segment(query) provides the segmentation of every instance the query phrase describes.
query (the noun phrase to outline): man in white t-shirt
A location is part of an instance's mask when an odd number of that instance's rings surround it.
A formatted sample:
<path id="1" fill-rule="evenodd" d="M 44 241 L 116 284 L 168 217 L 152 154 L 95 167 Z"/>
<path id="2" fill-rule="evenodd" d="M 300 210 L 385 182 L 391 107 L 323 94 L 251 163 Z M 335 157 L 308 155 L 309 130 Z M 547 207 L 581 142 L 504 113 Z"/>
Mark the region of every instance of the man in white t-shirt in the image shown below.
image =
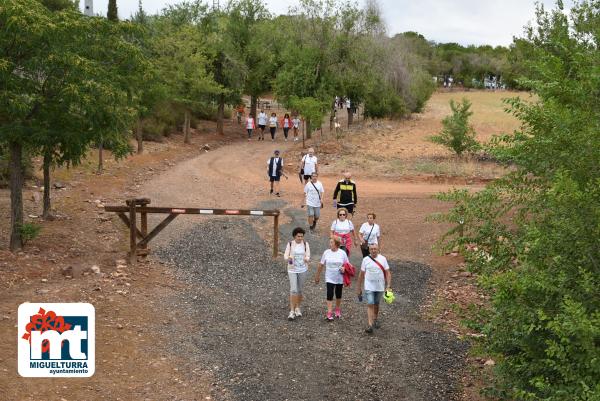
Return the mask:
<path id="1" fill-rule="evenodd" d="M 304 202 L 301 207 L 307 206 L 308 223 L 311 231 L 315 229 L 318 220 L 320 216 L 320 210 L 322 206 L 322 202 L 324 190 L 322 183 L 318 179 L 318 173 L 313 173 L 309 182 L 305 185 L 304 190 L 305 197 Z"/>
<path id="2" fill-rule="evenodd" d="M 387 260 L 383 255 L 379 254 L 379 249 L 377 244 L 369 244 L 369 251 L 370 255 L 364 258 L 361 265 L 361 269 L 358 281 L 357 292 L 359 299 L 362 299 L 362 288 L 364 283 L 364 293 L 367 303 L 368 326 L 365 332 L 369 334 L 373 334 L 373 329 L 380 327 L 378 320 L 379 304 L 385 290 L 386 291 L 391 291 L 391 273 Z"/>
<path id="3" fill-rule="evenodd" d="M 314 148 L 309 148 L 307 154 L 302 157 L 300 164 L 300 173 L 302 177 L 303 175 L 305 185 L 309 183 L 308 182 L 313 173 L 318 173 L 318 163 L 317 165 L 318 160 L 314 153 Z"/>

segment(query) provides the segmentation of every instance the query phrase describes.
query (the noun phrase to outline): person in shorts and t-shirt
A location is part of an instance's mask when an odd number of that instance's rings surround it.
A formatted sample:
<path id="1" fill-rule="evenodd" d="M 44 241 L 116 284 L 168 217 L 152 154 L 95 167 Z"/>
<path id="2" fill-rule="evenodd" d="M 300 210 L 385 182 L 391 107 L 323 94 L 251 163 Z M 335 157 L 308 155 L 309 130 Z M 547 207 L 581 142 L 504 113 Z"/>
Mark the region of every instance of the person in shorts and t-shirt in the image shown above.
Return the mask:
<path id="1" fill-rule="evenodd" d="M 301 122 L 300 118 L 296 115 L 292 120 L 293 129 L 294 141 L 295 143 L 298 139 L 298 131 L 300 126 L 300 122 Z"/>
<path id="2" fill-rule="evenodd" d="M 305 184 L 307 184 L 310 178 L 314 173 L 318 173 L 318 166 L 317 164 L 318 160 L 314 153 L 314 148 L 309 148 L 307 154 L 303 156 L 300 163 L 300 167 L 301 175 L 303 176 Z"/>
<path id="3" fill-rule="evenodd" d="M 279 187 L 279 183 L 282 175 L 284 174 L 283 169 L 283 160 L 280 156 L 279 150 L 274 150 L 274 156 L 270 158 L 267 162 L 268 168 L 268 174 L 270 182 L 270 192 L 271 194 L 275 191 L 276 196 L 280 196 Z"/>
<path id="4" fill-rule="evenodd" d="M 376 329 L 380 327 L 378 320 L 379 304 L 385 290 L 386 291 L 391 291 L 391 277 L 390 268 L 386 258 L 379 253 L 378 244 L 370 244 L 369 249 L 370 255 L 364 258 L 361 265 L 361 269 L 358 281 L 357 292 L 360 300 L 363 285 L 368 308 L 368 325 L 365 332 L 372 335 L 374 327 Z"/>
<path id="5" fill-rule="evenodd" d="M 258 140 L 263 140 L 264 142 L 264 131 L 266 127 L 268 117 L 266 113 L 265 113 L 263 109 L 262 108 L 258 116 L 258 123 L 260 130 L 258 138 Z"/>
<path id="6" fill-rule="evenodd" d="M 367 213 L 367 222 L 363 223 L 360 228 L 358 233 L 361 243 L 361 250 L 364 258 L 369 255 L 369 245 L 375 244 L 379 245 L 379 249 L 381 249 L 381 235 L 380 226 L 374 222 L 376 217 L 375 213 Z"/>
<path id="7" fill-rule="evenodd" d="M 320 216 L 320 211 L 322 206 L 322 202 L 324 190 L 322 183 L 317 178 L 319 174 L 315 173 L 311 176 L 310 182 L 306 184 L 304 189 L 305 199 L 305 203 L 301 207 L 307 206 L 308 223 L 311 231 L 315 229 L 318 220 Z"/>

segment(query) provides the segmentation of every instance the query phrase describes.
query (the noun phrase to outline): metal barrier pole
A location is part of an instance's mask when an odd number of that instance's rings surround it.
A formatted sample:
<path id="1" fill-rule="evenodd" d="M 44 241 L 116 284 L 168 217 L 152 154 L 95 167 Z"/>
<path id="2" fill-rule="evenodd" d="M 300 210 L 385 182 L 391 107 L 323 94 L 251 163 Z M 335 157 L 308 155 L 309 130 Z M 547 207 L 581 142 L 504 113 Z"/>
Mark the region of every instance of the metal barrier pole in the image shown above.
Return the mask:
<path id="1" fill-rule="evenodd" d="M 273 256 L 275 259 L 278 255 L 278 250 L 279 234 L 278 230 L 279 220 L 279 215 L 275 215 L 274 218 L 274 229 L 273 250 Z"/>

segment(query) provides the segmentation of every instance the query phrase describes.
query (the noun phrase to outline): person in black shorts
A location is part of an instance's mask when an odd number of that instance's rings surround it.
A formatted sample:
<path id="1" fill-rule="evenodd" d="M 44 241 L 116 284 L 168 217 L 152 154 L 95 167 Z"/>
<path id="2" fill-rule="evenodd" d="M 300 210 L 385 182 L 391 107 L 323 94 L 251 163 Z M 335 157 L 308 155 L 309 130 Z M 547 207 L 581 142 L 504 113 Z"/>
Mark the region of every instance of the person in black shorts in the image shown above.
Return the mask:
<path id="1" fill-rule="evenodd" d="M 268 169 L 267 173 L 268 173 L 270 184 L 270 191 L 271 195 L 275 190 L 275 196 L 280 196 L 279 185 L 280 180 L 282 175 L 284 175 L 283 168 L 283 160 L 280 156 L 280 150 L 275 150 L 273 156 L 267 161 Z"/>

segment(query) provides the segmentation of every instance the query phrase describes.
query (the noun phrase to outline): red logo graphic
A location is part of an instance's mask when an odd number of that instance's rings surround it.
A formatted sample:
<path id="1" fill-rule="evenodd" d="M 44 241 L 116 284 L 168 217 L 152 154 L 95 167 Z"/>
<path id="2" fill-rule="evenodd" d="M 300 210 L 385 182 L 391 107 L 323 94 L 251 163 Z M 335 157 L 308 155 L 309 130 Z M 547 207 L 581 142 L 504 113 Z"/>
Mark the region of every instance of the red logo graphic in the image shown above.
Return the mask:
<path id="1" fill-rule="evenodd" d="M 36 315 L 31 316 L 30 321 L 26 326 L 26 332 L 21 338 L 28 340 L 31 344 L 31 331 L 38 331 L 43 332 L 50 330 L 58 331 L 60 333 L 71 329 L 71 324 L 64 322 L 64 318 L 61 316 L 57 316 L 55 312 L 51 311 L 47 312 L 41 307 Z M 42 343 L 42 352 L 48 352 L 50 344 L 48 340 L 44 340 Z"/>

